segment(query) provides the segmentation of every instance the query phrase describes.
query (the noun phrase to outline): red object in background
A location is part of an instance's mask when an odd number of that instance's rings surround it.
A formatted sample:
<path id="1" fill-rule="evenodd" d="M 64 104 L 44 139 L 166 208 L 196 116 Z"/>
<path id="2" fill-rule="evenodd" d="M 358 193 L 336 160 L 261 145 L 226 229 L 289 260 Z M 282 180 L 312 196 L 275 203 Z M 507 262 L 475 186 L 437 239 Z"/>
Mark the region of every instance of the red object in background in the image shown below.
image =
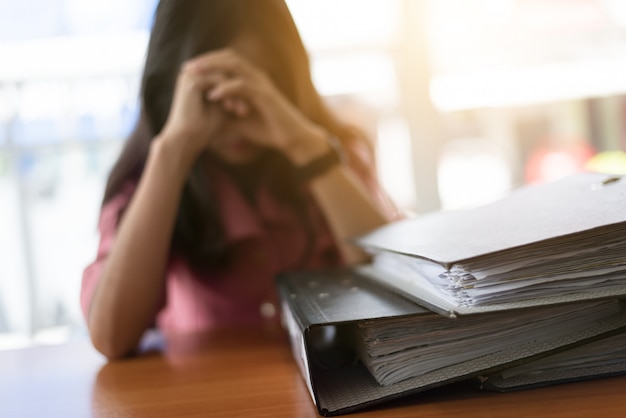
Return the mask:
<path id="1" fill-rule="evenodd" d="M 584 171 L 585 164 L 589 159 L 595 155 L 595 151 L 591 145 L 581 142 L 567 144 L 538 147 L 532 151 L 525 165 L 525 179 L 526 183 L 539 183 L 554 180 L 577 172 Z"/>

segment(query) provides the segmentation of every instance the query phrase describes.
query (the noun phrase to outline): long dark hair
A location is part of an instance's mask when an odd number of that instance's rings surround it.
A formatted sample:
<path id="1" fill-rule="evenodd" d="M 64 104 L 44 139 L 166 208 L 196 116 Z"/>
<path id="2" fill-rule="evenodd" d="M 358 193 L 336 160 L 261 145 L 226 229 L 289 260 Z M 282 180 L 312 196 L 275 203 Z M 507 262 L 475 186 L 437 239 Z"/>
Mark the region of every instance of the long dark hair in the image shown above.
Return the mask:
<path id="1" fill-rule="evenodd" d="M 138 181 L 143 171 L 151 141 L 163 128 L 169 113 L 177 75 L 182 64 L 189 59 L 208 51 L 224 48 L 242 31 L 252 33 L 266 48 L 276 66 L 275 82 L 284 95 L 310 119 L 341 139 L 352 135 L 352 130 L 338 122 L 324 104 L 312 83 L 307 54 L 289 11 L 283 0 L 161 0 L 157 7 L 141 83 L 141 112 L 136 128 L 129 137 L 108 179 L 104 197 L 104 203 L 111 199 L 127 181 Z M 196 270 L 202 270 L 219 265 L 225 260 L 226 250 L 217 205 L 211 195 L 211 178 L 204 165 L 197 162 L 191 171 L 183 191 L 172 240 L 172 251 L 184 257 L 190 266 Z M 277 199 L 292 207 L 303 219 L 303 227 L 308 228 L 306 195 L 300 185 L 296 183 L 292 165 L 280 153 L 270 153 L 264 166 L 271 171 L 267 185 Z"/>

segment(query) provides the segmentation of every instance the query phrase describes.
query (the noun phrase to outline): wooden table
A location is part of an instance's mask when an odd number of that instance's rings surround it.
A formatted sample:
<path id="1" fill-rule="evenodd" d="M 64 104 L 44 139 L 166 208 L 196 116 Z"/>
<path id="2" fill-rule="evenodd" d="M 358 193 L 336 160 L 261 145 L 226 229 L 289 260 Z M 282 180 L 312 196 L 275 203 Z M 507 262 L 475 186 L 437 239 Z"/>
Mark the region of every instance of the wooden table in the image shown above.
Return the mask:
<path id="1" fill-rule="evenodd" d="M 291 355 L 286 336 L 280 329 L 270 328 L 260 330 L 240 329 L 219 331 L 202 335 L 181 335 L 168 338 L 164 350 L 146 353 L 136 358 L 108 363 L 85 341 L 59 346 L 0 352 L 0 417 L 48 418 L 53 417 L 152 417 L 318 417 L 317 412 Z M 350 416 L 377 417 L 574 417 L 626 417 L 626 376 L 506 394 L 480 392 L 462 383 L 422 393 Z"/>

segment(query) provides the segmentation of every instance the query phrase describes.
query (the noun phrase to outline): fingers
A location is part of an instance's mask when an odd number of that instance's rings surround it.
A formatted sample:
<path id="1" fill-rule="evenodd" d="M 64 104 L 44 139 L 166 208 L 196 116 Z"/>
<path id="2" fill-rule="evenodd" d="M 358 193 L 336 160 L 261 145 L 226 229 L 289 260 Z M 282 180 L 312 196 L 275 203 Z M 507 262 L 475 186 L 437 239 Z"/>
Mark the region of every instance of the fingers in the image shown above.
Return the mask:
<path id="1" fill-rule="evenodd" d="M 184 65 L 179 74 L 177 82 L 179 86 L 179 89 L 189 92 L 195 92 L 200 95 L 201 98 L 205 96 L 210 90 L 224 79 L 224 75 L 209 73 L 209 74 L 200 72 L 192 65 Z"/>
<path id="2" fill-rule="evenodd" d="M 239 98 L 232 97 L 228 97 L 221 101 L 222 108 L 229 113 L 231 113 L 239 117 L 244 117 L 248 116 L 251 112 L 249 104 L 245 101 Z"/>
<path id="3" fill-rule="evenodd" d="M 206 99 L 210 102 L 217 103 L 221 103 L 222 107 L 228 112 L 234 114 L 239 117 L 247 116 L 251 112 L 250 101 L 246 82 L 240 78 L 222 78 L 206 93 Z"/>
<path id="4" fill-rule="evenodd" d="M 213 87 L 210 92 L 207 98 L 212 101 L 219 101 L 225 98 L 235 96 L 244 97 L 248 95 L 247 86 L 243 79 L 239 78 L 227 78 L 222 80 Z"/>
<path id="5" fill-rule="evenodd" d="M 179 94 L 186 95 L 193 95 L 200 99 L 210 103 L 221 104 L 221 107 L 226 111 L 240 117 L 248 115 L 250 111 L 248 103 L 236 95 L 243 93 L 242 80 L 228 79 L 222 74 L 218 73 L 205 73 L 198 71 L 198 69 L 191 65 L 185 65 L 181 71 L 179 78 Z"/>
<path id="6" fill-rule="evenodd" d="M 198 56 L 192 59 L 186 64 L 200 72 L 221 72 L 229 76 L 249 76 L 254 74 L 257 70 L 248 60 L 232 49 L 227 48 L 222 50 L 212 51 Z"/>
<path id="7" fill-rule="evenodd" d="M 188 61 L 184 66 L 184 70 L 200 75 L 206 75 L 207 80 L 213 80 L 214 84 L 208 81 L 209 86 L 204 97 L 207 101 L 220 104 L 227 113 L 240 117 L 248 116 L 252 111 L 252 103 L 255 99 L 255 95 L 250 88 L 258 83 L 264 74 L 233 49 L 223 49 L 203 54 Z"/>

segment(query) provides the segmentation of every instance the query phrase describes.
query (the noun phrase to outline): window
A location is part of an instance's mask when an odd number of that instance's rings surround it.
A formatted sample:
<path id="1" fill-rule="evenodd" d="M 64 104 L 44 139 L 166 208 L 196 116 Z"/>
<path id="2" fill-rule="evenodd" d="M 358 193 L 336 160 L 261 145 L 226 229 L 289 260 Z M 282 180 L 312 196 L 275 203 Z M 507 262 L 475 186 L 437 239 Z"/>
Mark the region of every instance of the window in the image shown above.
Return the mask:
<path id="1" fill-rule="evenodd" d="M 25 346 L 35 343 L 54 343 L 85 334 L 78 301 L 82 270 L 94 256 L 98 240 L 96 225 L 105 179 L 137 115 L 137 88 L 154 1 L 87 3 L 80 1 L 31 1 L 3 2 L 0 6 L 0 54 L 3 64 L 0 71 L 0 233 L 0 349 Z"/>
<path id="2" fill-rule="evenodd" d="M 524 182 L 539 179 L 545 172 L 554 177 L 579 168 L 596 152 L 613 152 L 592 161 L 594 166 L 626 171 L 624 114 L 626 85 L 626 10 L 621 0 L 427 0 L 287 0 L 311 57 L 314 82 L 329 103 L 343 118 L 363 128 L 376 146 L 380 180 L 403 211 L 420 213 L 441 208 L 450 209 L 483 203 Z M 106 177 L 136 119 L 138 82 L 156 0 L 89 2 L 81 0 L 26 0 L 0 3 L 0 161 L 0 349 L 61 341 L 86 335 L 78 299 L 82 269 L 95 256 L 98 239 L 96 223 Z"/>

